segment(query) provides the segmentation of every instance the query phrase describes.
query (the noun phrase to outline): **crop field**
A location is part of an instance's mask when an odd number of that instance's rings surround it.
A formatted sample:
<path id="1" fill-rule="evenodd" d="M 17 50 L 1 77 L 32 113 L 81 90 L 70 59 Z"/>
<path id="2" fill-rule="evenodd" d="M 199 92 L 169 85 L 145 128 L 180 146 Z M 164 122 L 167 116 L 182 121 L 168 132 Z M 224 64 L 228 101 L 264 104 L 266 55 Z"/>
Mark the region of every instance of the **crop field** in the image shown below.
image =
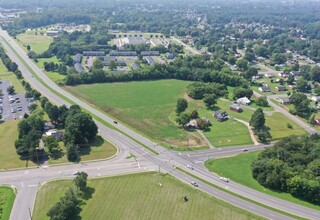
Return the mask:
<path id="1" fill-rule="evenodd" d="M 257 157 L 260 152 L 259 151 L 255 152 L 243 153 L 236 156 L 218 159 L 211 159 L 205 162 L 205 166 L 210 170 L 220 175 L 228 178 L 232 181 L 237 182 L 243 185 L 264 193 L 286 200 L 302 205 L 315 209 L 320 210 L 320 207 L 304 201 L 294 197 L 288 193 L 285 193 L 271 190 L 262 186 L 252 177 L 251 170 L 251 164 Z"/>
<path id="2" fill-rule="evenodd" d="M 42 35 L 41 36 L 39 32 L 36 36 L 35 32 L 36 33 L 35 31 L 25 31 L 27 32 L 18 35 L 17 37 L 17 41 L 20 46 L 26 51 L 27 51 L 27 45 L 30 45 L 31 49 L 35 52 L 37 53 L 41 53 L 47 50 L 50 44 L 53 40 L 52 38 Z"/>
<path id="3" fill-rule="evenodd" d="M 160 175 L 157 173 L 141 173 L 135 174 L 95 179 L 88 180 L 88 186 L 93 192 L 90 199 L 86 200 L 82 206 L 80 215 L 82 220 L 91 219 L 99 220 L 110 219 L 129 219 L 133 220 L 138 219 L 175 219 L 180 220 L 191 219 L 234 219 L 238 220 L 247 219 L 262 219 L 262 218 L 210 196 L 180 181 L 169 175 Z M 70 185 L 71 181 L 66 180 L 64 181 L 58 181 L 50 182 L 41 187 L 36 199 L 33 220 L 44 220 L 49 218 L 45 215 L 48 211 L 59 199 Z M 189 198 L 189 202 L 183 202 L 184 195 Z M 161 183 L 162 187 L 158 184 Z"/>
<path id="4" fill-rule="evenodd" d="M 10 215 L 11 211 L 14 201 L 15 197 L 15 193 L 13 189 L 10 187 L 4 186 L 0 186 L 0 220 L 9 220 Z"/>

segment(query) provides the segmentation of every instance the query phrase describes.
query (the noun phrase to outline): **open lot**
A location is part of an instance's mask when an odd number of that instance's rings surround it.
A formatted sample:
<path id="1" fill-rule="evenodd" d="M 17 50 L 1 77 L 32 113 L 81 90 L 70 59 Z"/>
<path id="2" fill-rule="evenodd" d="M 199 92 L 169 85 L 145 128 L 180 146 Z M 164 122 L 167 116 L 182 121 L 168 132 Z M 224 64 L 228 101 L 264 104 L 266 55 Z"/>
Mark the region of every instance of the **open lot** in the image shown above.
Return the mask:
<path id="1" fill-rule="evenodd" d="M 260 152 L 250 152 L 248 153 L 244 153 L 237 156 L 224 158 L 220 159 L 212 159 L 205 162 L 205 165 L 209 170 L 219 174 L 220 175 L 228 178 L 232 181 L 237 182 L 241 184 L 254 189 L 261 192 L 286 200 L 302 205 L 315 209 L 320 210 L 320 206 L 317 206 L 307 202 L 303 201 L 292 196 L 288 193 L 279 192 L 268 189 L 259 184 L 252 176 L 251 171 L 251 164 L 257 157 Z"/>
<path id="2" fill-rule="evenodd" d="M 56 57 L 52 57 L 50 58 L 40 58 L 36 64 L 39 68 L 41 68 L 46 75 L 53 81 L 56 82 L 60 80 L 62 80 L 67 76 L 57 73 L 59 72 L 45 71 L 44 68 L 44 62 L 50 63 L 48 62 L 60 63 L 60 62 Z"/>
<path id="3" fill-rule="evenodd" d="M 8 81 L 10 82 L 12 86 L 14 86 L 16 93 L 25 93 L 25 91 L 19 80 L 18 80 L 13 72 L 9 72 L 4 65 L 1 59 L 0 60 L 0 80 Z"/>
<path id="4" fill-rule="evenodd" d="M 82 210 L 80 214 L 82 220 L 91 219 L 99 220 L 110 219 L 128 219 L 132 220 L 139 219 L 174 219 L 179 220 L 190 219 L 235 219 L 239 220 L 246 219 L 263 219 L 263 218 L 247 212 L 224 202 L 208 195 L 196 189 L 192 186 L 181 182 L 169 175 L 160 175 L 157 173 L 142 173 L 140 174 L 135 174 L 95 179 L 89 179 L 88 184 L 92 192 L 92 198 L 85 201 L 81 208 Z M 33 214 L 33 219 L 38 220 L 43 220 L 48 219 L 46 215 L 48 211 L 59 199 L 70 185 L 71 181 L 56 181 L 45 184 L 38 193 Z M 184 195 L 189 198 L 189 202 L 183 202 Z M 158 186 L 160 182 L 163 187 Z"/>
<path id="5" fill-rule="evenodd" d="M 34 30 L 29 30 L 24 33 L 20 34 L 17 36 L 16 40 L 21 47 L 26 51 L 27 51 L 27 45 L 30 45 L 31 49 L 35 52 L 37 53 L 41 53 L 47 50 L 50 44 L 53 40 L 51 37 L 48 37 L 40 34 L 40 31 L 38 32 Z"/>
<path id="6" fill-rule="evenodd" d="M 0 186 L 0 220 L 9 220 L 10 215 L 11 211 L 14 201 L 15 197 L 15 193 L 13 189 L 10 187 L 4 186 Z"/>
<path id="7" fill-rule="evenodd" d="M 190 82 L 175 80 L 160 80 L 158 81 L 151 81 L 120 83 L 111 83 L 84 85 L 73 87 L 66 87 L 66 89 L 95 106 L 124 122 L 136 130 L 140 131 L 154 140 L 165 142 L 175 145 L 183 144 L 192 146 L 199 145 L 206 145 L 197 134 L 189 133 L 184 130 L 178 128 L 174 122 L 170 118 L 174 114 L 177 99 L 183 97 L 185 90 Z"/>

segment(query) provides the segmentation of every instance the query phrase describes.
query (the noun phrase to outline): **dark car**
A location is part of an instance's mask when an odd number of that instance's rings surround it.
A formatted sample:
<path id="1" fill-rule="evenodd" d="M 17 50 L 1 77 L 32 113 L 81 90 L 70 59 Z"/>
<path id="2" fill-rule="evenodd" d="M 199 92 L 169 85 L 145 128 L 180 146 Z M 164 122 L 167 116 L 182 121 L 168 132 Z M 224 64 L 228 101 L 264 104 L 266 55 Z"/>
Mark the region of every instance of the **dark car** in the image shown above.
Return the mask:
<path id="1" fill-rule="evenodd" d="M 118 124 L 118 122 L 117 121 L 113 121 L 114 124 Z"/>

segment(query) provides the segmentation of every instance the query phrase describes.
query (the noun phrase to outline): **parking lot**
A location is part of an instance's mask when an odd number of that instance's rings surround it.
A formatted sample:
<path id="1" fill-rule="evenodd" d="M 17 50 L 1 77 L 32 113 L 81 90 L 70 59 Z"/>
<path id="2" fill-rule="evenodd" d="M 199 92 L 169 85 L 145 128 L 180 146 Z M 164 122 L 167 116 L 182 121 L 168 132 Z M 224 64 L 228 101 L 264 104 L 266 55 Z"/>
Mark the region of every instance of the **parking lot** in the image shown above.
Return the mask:
<path id="1" fill-rule="evenodd" d="M 26 99 L 24 94 L 18 94 L 10 95 L 7 93 L 7 89 L 10 85 L 10 81 L 4 81 L 0 80 L 0 89 L 2 92 L 0 95 L 0 114 L 2 114 L 2 120 L 4 121 L 15 120 L 21 118 L 22 118 L 25 113 L 29 114 L 28 105 L 29 107 L 29 100 Z"/>

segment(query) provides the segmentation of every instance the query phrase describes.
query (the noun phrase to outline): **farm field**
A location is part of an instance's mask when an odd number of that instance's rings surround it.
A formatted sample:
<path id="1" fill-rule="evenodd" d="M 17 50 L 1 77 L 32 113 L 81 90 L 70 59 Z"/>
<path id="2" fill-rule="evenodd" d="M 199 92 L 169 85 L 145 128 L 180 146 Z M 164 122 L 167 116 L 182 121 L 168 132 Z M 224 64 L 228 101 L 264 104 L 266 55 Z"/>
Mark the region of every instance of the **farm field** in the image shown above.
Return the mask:
<path id="1" fill-rule="evenodd" d="M 80 214 L 82 220 L 91 219 L 99 220 L 108 219 L 178 219 L 235 219 L 239 220 L 246 219 L 264 219 L 260 217 L 226 203 L 202 192 L 180 181 L 169 175 L 161 175 L 153 172 L 151 173 L 144 173 L 93 179 L 88 180 L 88 186 L 94 191 L 91 198 L 85 201 L 81 208 L 82 210 Z M 50 182 L 41 187 L 36 199 L 33 215 L 34 220 L 43 220 L 47 219 L 46 214 L 50 208 L 56 203 L 70 185 L 71 180 L 58 181 Z M 189 198 L 189 202 L 183 202 L 183 198 L 186 194 Z M 160 182 L 163 187 L 158 186 Z"/>
<path id="2" fill-rule="evenodd" d="M 218 159 L 211 159 L 205 162 L 205 166 L 211 171 L 228 178 L 232 181 L 237 182 L 243 185 L 264 193 L 289 201 L 305 206 L 315 209 L 320 210 L 320 207 L 307 202 L 301 200 L 292 196 L 288 193 L 285 193 L 271 190 L 262 186 L 252 177 L 251 170 L 251 164 L 257 157 L 260 152 L 255 152 L 243 153 L 236 156 Z"/>
<path id="3" fill-rule="evenodd" d="M 13 189 L 10 187 L 4 186 L 0 186 L 0 220 L 9 220 L 11 211 L 14 201 L 15 197 L 15 193 Z"/>
<path id="4" fill-rule="evenodd" d="M 30 45 L 31 49 L 35 52 L 37 53 L 41 53 L 47 50 L 50 44 L 53 40 L 52 38 L 42 35 L 40 35 L 40 31 L 36 36 L 36 31 L 32 30 L 30 30 L 18 35 L 16 40 L 21 47 L 26 51 L 27 51 L 27 45 Z"/>
<path id="5" fill-rule="evenodd" d="M 14 86 L 16 94 L 17 93 L 24 93 L 25 91 L 19 80 L 18 80 L 16 76 L 13 72 L 9 72 L 4 65 L 1 59 L 0 60 L 0 80 L 10 81 L 12 86 Z"/>

